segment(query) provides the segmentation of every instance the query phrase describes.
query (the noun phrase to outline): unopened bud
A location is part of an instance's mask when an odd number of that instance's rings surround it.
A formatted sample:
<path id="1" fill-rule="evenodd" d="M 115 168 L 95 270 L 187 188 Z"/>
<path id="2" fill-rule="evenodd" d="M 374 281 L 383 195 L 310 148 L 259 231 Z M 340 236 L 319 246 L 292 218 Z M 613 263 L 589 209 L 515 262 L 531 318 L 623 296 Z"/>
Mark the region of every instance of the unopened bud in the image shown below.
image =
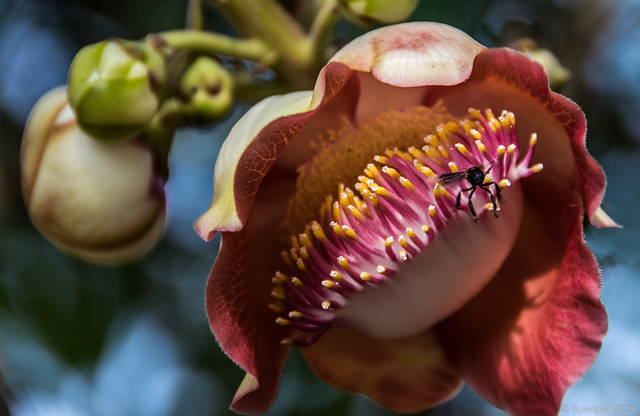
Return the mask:
<path id="1" fill-rule="evenodd" d="M 233 102 L 233 84 L 231 76 L 225 68 L 215 59 L 207 56 L 200 56 L 187 69 L 180 80 L 179 91 L 182 104 L 181 113 L 186 119 L 195 124 L 205 124 L 214 122 L 225 116 L 230 109 Z"/>
<path id="2" fill-rule="evenodd" d="M 75 113 L 80 127 L 91 135 L 100 139 L 123 139 L 135 135 L 152 119 L 160 105 L 165 73 L 163 58 L 149 44 L 116 40 L 109 40 L 86 46 L 79 51 L 71 64 L 68 80 L 68 100 Z"/>
<path id="3" fill-rule="evenodd" d="M 65 88 L 59 88 L 42 97 L 32 111 L 26 125 L 21 148 L 21 164 L 23 195 L 28 212 L 34 225 L 52 244 L 67 254 L 91 263 L 121 263 L 135 259 L 147 251 L 159 237 L 164 224 L 165 212 L 164 180 L 155 173 L 154 153 L 135 139 L 120 141 L 103 141 L 94 139 L 78 128 L 74 115 L 67 102 Z"/>
<path id="4" fill-rule="evenodd" d="M 524 53 L 530 58 L 542 65 L 548 75 L 550 87 L 553 89 L 558 89 L 565 85 L 571 78 L 571 72 L 566 68 L 562 64 L 554 54 L 549 50 L 541 47 L 533 40 L 528 38 L 524 38 L 514 42 L 509 45 L 512 48 Z"/>
<path id="5" fill-rule="evenodd" d="M 414 12 L 419 0 L 340 0 L 340 3 L 345 13 L 346 17 L 359 23 L 369 23 L 373 22 L 386 23 L 397 23 L 405 20 Z"/>

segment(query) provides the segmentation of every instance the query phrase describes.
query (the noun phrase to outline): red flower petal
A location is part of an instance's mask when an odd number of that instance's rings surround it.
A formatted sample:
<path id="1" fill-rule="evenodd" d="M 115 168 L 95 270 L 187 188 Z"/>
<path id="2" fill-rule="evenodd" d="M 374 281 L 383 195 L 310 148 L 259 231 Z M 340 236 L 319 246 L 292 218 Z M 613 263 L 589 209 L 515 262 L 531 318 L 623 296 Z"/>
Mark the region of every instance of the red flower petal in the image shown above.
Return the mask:
<path id="1" fill-rule="evenodd" d="M 442 92 L 448 104 L 466 98 L 460 105 L 485 105 L 496 109 L 498 103 L 514 112 L 518 119 L 518 133 L 522 139 L 537 130 L 539 139 L 535 159 L 544 163 L 544 172 L 523 182 L 526 207 L 520 235 L 511 255 L 490 285 L 458 313 L 436 326 L 436 332 L 451 360 L 475 389 L 491 402 L 515 415 L 557 415 L 563 394 L 592 364 L 600 348 L 607 326 L 607 315 L 600 301 L 600 278 L 595 259 L 584 243 L 582 232 L 582 214 L 595 215 L 604 190 L 604 174 L 585 149 L 586 122 L 579 107 L 565 98 L 549 91 L 546 76 L 541 67 L 518 53 L 506 50 L 486 50 L 477 57 L 471 79 L 459 87 Z"/>
<path id="2" fill-rule="evenodd" d="M 273 323 L 274 319 L 266 307 L 268 301 L 270 285 L 268 277 L 264 282 L 247 280 L 247 270 L 257 267 L 255 263 L 266 259 L 262 255 L 252 256 L 248 253 L 252 242 L 247 239 L 247 232 L 243 230 L 236 233 L 222 232 L 222 246 L 206 287 L 206 310 L 211 327 L 222 349 L 239 365 L 247 371 L 248 375 L 231 405 L 234 410 L 245 413 L 262 413 L 268 410 L 278 390 L 282 368 L 289 352 L 289 348 L 280 345 L 280 340 L 285 334 Z"/>
<path id="3" fill-rule="evenodd" d="M 245 413 L 262 413 L 268 410 L 277 393 L 282 370 L 289 348 L 280 345 L 280 340 L 286 336 L 282 328 L 274 324 L 275 316 L 269 310 L 272 274 L 277 270 L 281 246 L 273 243 L 279 239 L 277 232 L 286 212 L 286 205 L 294 190 L 297 164 L 287 164 L 287 156 L 283 154 L 274 167 L 275 162 L 286 145 L 289 152 L 296 148 L 297 144 L 287 145 L 291 139 L 315 113 L 317 119 L 322 119 L 323 107 L 338 92 L 347 93 L 350 87 L 345 87 L 353 73 L 341 64 L 334 64 L 335 69 L 326 78 L 323 106 L 310 112 L 283 117 L 268 124 L 247 147 L 241 156 L 233 178 L 235 209 L 245 227 L 236 232 L 222 232 L 222 244 L 207 284 L 206 293 L 206 309 L 210 325 L 221 347 L 231 358 L 248 373 L 232 404 L 234 410 Z M 343 106 L 344 101 L 335 100 L 331 105 Z"/>
<path id="4" fill-rule="evenodd" d="M 431 332 L 426 332 L 416 336 L 399 340 L 378 340 L 346 328 L 335 328 L 327 332 L 315 345 L 301 349 L 305 358 L 317 375 L 328 384 L 346 393 L 363 393 L 380 405 L 392 411 L 403 413 L 420 411 L 458 394 L 462 381 L 456 372 L 448 365 L 441 349 L 437 344 Z"/>
<path id="5" fill-rule="evenodd" d="M 448 356 L 475 390 L 497 406 L 515 415 L 554 415 L 558 413 L 561 400 L 568 387 L 580 378 L 593 362 L 598 353 L 607 328 L 607 314 L 599 299 L 600 293 L 599 272 L 594 257 L 584 244 L 581 227 L 579 198 L 576 193 L 570 198 L 557 197 L 550 201 L 547 192 L 543 191 L 531 196 L 521 235 L 512 255 L 490 285 L 463 309 L 437 326 L 435 330 Z"/>

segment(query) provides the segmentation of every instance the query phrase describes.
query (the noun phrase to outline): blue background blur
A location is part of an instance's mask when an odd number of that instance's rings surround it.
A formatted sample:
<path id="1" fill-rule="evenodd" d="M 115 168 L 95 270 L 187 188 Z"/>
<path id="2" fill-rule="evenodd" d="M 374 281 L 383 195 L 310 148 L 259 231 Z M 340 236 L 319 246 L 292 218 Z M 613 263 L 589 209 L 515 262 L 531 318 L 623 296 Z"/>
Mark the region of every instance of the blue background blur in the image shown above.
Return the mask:
<path id="1" fill-rule="evenodd" d="M 151 254 L 139 262 L 120 268 L 97 268 L 64 257 L 38 235 L 27 218 L 20 195 L 18 158 L 21 132 L 31 107 L 44 92 L 65 82 L 68 65 L 79 47 L 115 35 L 136 40 L 149 32 L 184 27 L 186 0 L 58 0 L 0 0 L 0 367 L 4 381 L 0 389 L 14 416 L 107 416 L 224 415 L 243 373 L 221 353 L 208 329 L 203 303 L 205 281 L 216 254 L 217 242 L 203 243 L 192 230 L 193 220 L 207 208 L 212 194 L 213 166 L 220 143 L 246 107 L 239 106 L 227 120 L 207 130 L 181 130 L 176 140 L 170 159 L 171 176 L 167 186 L 169 218 L 163 240 Z M 625 228 L 621 230 L 586 230 L 589 245 L 597 255 L 603 271 L 603 301 L 610 313 L 610 328 L 599 358 L 589 373 L 569 391 L 560 414 L 594 413 L 596 406 L 631 405 L 637 414 L 640 408 L 640 164 L 640 0 L 460 0 L 423 0 L 411 20 L 436 20 L 457 26 L 488 46 L 502 45 L 526 35 L 553 51 L 574 76 L 561 91 L 582 106 L 589 122 L 588 147 L 607 172 L 609 184 L 603 208 Z M 317 380 L 295 352 L 286 369 L 282 389 L 270 415 L 389 415 L 363 397 L 341 395 Z M 433 415 L 502 415 L 466 388 L 455 400 L 424 414 Z M 362 30 L 346 24 L 340 26 L 339 37 L 346 42 Z M 213 12 L 206 19 L 217 30 L 229 29 Z"/>

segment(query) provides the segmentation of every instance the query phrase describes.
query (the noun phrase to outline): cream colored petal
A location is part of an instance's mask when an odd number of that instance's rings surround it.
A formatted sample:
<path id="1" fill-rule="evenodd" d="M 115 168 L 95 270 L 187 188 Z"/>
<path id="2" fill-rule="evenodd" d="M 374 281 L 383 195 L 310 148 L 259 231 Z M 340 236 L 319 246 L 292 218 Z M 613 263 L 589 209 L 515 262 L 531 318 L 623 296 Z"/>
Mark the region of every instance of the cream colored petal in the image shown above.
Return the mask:
<path id="1" fill-rule="evenodd" d="M 68 124 L 65 120 L 71 112 L 67 106 L 60 114 L 40 158 L 37 174 L 33 178 L 28 206 L 30 216 L 35 226 L 57 247 L 68 254 L 92 263 L 115 263 L 128 261 L 141 255 L 156 241 L 161 232 L 164 221 L 164 196 L 154 174 L 154 162 L 152 152 L 136 143 L 127 141 L 108 142 L 92 139 L 78 129 L 77 124 Z"/>
<path id="2" fill-rule="evenodd" d="M 372 31 L 353 41 L 343 48 L 331 60 L 341 62 L 358 71 L 371 72 L 380 81 L 402 87 L 409 87 L 429 85 L 456 85 L 467 79 L 471 73 L 474 59 L 485 47 L 460 30 L 447 25 L 429 22 L 414 22 L 385 27 Z"/>
<path id="3" fill-rule="evenodd" d="M 602 208 L 603 207 L 598 207 L 592 218 L 590 220 L 591 224 L 597 227 L 603 227 L 622 228 L 622 226 L 615 222 Z"/>
<path id="4" fill-rule="evenodd" d="M 42 97 L 32 111 L 26 124 L 21 145 L 21 161 L 23 196 L 27 205 L 30 201 L 33 185 L 39 169 L 42 156 L 49 137 L 49 130 L 59 116 L 60 112 L 67 104 L 66 87 L 62 86 L 54 89 L 50 91 Z"/>
<path id="5" fill-rule="evenodd" d="M 312 95 L 312 91 L 300 91 L 284 95 L 270 97 L 263 100 L 250 109 L 238 122 L 233 128 L 222 146 L 216 162 L 214 174 L 214 196 L 211 204 L 205 213 L 195 222 L 194 227 L 196 231 L 204 240 L 208 241 L 214 236 L 216 231 L 237 231 L 243 227 L 242 221 L 238 217 L 234 192 L 235 172 L 242 154 L 263 128 L 272 121 L 285 116 L 305 112 L 309 107 Z"/>

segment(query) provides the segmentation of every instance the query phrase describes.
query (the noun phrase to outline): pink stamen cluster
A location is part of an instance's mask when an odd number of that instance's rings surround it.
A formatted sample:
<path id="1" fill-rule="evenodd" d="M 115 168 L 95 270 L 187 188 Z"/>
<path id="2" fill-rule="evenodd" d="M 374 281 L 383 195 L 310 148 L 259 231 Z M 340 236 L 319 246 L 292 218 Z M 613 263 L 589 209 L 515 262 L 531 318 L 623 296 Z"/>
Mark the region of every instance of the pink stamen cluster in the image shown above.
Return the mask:
<path id="1" fill-rule="evenodd" d="M 387 150 L 364 169 L 353 190 L 340 184 L 337 199 L 329 196 L 320 210 L 318 219 L 308 224 L 303 233 L 291 237 L 291 248 L 281 253 L 290 273 L 276 272 L 272 279 L 273 287 L 271 295 L 275 301 L 268 306 L 278 315 L 275 323 L 292 328 L 291 337 L 282 340 L 282 344 L 302 346 L 312 344 L 330 327 L 349 323 L 341 322 L 340 311 L 352 296 L 395 277 L 402 262 L 410 262 L 454 219 L 465 215 L 471 216 L 468 209 L 468 193 L 462 192 L 469 187 L 463 173 L 471 167 L 480 167 L 486 172 L 485 183 L 494 182 L 501 188 L 507 188 L 513 182 L 542 170 L 542 164 L 530 166 L 537 138 L 532 133 L 527 151 L 520 161 L 520 143 L 516 134 L 514 114 L 506 111 L 496 118 L 490 110 L 481 111 L 470 109 L 468 118 L 456 123 L 451 122 L 437 127 L 436 133 L 425 137 L 423 148 L 411 147 L 406 150 Z M 478 216 L 495 207 L 486 192 L 476 192 L 473 198 Z M 460 172 L 460 183 L 444 185 L 440 175 Z"/>

